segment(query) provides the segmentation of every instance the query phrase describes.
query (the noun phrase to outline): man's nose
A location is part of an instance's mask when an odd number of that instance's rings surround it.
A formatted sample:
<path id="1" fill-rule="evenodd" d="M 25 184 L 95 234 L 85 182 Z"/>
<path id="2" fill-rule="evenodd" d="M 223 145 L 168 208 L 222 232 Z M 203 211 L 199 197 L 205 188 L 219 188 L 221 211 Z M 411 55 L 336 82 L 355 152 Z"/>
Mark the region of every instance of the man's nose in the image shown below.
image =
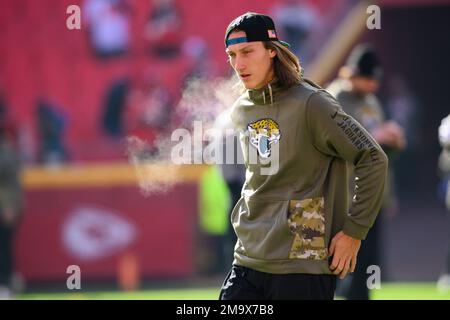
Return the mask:
<path id="1" fill-rule="evenodd" d="M 245 70 L 245 65 L 242 60 L 243 59 L 237 58 L 239 57 L 236 57 L 235 62 L 235 70 L 239 72 L 243 72 L 241 71 Z"/>

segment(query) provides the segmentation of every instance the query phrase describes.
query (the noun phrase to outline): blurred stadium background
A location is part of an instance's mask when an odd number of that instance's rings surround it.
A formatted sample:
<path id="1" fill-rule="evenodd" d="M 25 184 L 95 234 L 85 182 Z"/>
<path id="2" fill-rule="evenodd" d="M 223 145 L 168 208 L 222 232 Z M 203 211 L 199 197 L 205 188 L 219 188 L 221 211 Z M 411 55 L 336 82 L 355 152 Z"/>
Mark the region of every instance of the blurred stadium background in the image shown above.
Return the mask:
<path id="1" fill-rule="evenodd" d="M 228 219 L 224 209 L 211 219 L 202 210 L 202 186 L 208 165 L 184 165 L 173 170 L 173 165 L 160 160 L 160 142 L 170 138 L 171 131 L 199 114 L 211 120 L 220 112 L 217 101 L 198 103 L 217 78 L 231 76 L 223 45 L 223 32 L 230 20 L 246 11 L 274 14 L 276 22 L 292 19 L 283 6 L 301 5 L 297 33 L 291 32 L 306 75 L 324 86 L 334 78 L 352 48 L 360 42 L 371 42 L 380 54 L 384 75 L 379 96 L 390 117 L 400 119 L 407 127 L 408 149 L 391 162 L 394 167 L 397 204 L 386 217 L 383 238 L 382 290 L 374 290 L 375 299 L 450 299 L 450 294 L 436 290 L 436 282 L 445 269 L 450 227 L 444 202 L 439 196 L 441 181 L 437 173 L 437 161 L 440 151 L 437 132 L 441 119 L 449 113 L 450 0 L 386 0 L 376 2 L 381 7 L 381 30 L 366 29 L 367 6 L 375 2 L 340 0 L 207 1 L 201 0 L 1 0 L 0 8 L 0 105 L 8 113 L 2 118 L 13 138 L 23 164 L 21 179 L 24 190 L 24 211 L 14 237 L 15 268 L 13 285 L 19 299 L 215 299 L 229 265 L 223 266 L 218 251 Z M 66 288 L 66 268 L 77 264 L 81 270 L 82 290 L 71 292 Z M 81 30 L 68 30 L 66 7 L 75 4 L 81 8 Z M 198 79 L 206 86 L 194 91 L 200 99 L 187 99 L 185 92 Z M 395 99 L 403 99 L 404 109 L 394 111 Z M 152 159 L 145 169 L 136 168 L 145 157 Z"/>

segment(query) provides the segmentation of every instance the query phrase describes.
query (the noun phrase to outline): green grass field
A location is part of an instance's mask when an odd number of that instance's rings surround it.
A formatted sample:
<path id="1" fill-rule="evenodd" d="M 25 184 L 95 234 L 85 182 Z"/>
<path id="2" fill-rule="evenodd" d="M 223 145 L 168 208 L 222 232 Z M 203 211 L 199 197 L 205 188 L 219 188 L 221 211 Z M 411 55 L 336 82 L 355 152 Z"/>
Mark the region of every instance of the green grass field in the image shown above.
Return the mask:
<path id="1" fill-rule="evenodd" d="M 194 289 L 174 289 L 146 290 L 134 292 L 122 292 L 118 291 L 112 292 L 93 292 L 61 293 L 22 294 L 15 298 L 19 299 L 60 300 L 73 299 L 102 300 L 196 300 L 216 300 L 219 292 L 219 288 L 198 288 Z M 450 300 L 450 292 L 444 293 L 437 291 L 435 283 L 388 283 L 382 285 L 382 288 L 378 290 L 373 290 L 373 299 L 380 300 Z"/>

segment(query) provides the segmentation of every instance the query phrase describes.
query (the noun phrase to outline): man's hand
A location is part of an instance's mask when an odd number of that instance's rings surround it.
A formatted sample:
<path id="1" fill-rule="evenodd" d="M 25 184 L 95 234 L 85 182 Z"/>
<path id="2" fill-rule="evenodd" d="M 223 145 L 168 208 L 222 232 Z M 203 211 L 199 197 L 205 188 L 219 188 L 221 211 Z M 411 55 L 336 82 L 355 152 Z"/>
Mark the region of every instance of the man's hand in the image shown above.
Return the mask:
<path id="1" fill-rule="evenodd" d="M 393 121 L 387 121 L 382 125 L 371 132 L 372 135 L 379 144 L 388 146 L 394 149 L 399 150 L 403 150 L 406 146 L 406 141 L 405 134 L 403 128 Z"/>
<path id="2" fill-rule="evenodd" d="M 356 265 L 357 258 L 357 254 L 361 245 L 361 240 L 353 238 L 343 233 L 343 231 L 339 231 L 333 238 L 330 245 L 329 252 L 329 257 L 333 256 L 333 259 L 330 268 L 335 275 L 339 275 L 340 279 L 344 279 L 348 272 L 354 272 Z"/>

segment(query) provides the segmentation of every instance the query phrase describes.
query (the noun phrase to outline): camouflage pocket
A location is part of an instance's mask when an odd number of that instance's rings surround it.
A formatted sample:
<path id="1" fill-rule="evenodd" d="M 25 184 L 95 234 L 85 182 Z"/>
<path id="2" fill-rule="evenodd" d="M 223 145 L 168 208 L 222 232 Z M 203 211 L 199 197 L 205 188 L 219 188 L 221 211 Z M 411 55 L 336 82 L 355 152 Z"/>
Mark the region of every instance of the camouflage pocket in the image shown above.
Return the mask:
<path id="1" fill-rule="evenodd" d="M 323 197 L 300 200 L 289 200 L 289 209 L 288 222 L 290 230 L 294 237 L 289 256 L 290 259 L 298 259 L 321 260 L 327 259 L 328 255 L 328 251 L 325 242 L 325 222 L 324 199 Z"/>

